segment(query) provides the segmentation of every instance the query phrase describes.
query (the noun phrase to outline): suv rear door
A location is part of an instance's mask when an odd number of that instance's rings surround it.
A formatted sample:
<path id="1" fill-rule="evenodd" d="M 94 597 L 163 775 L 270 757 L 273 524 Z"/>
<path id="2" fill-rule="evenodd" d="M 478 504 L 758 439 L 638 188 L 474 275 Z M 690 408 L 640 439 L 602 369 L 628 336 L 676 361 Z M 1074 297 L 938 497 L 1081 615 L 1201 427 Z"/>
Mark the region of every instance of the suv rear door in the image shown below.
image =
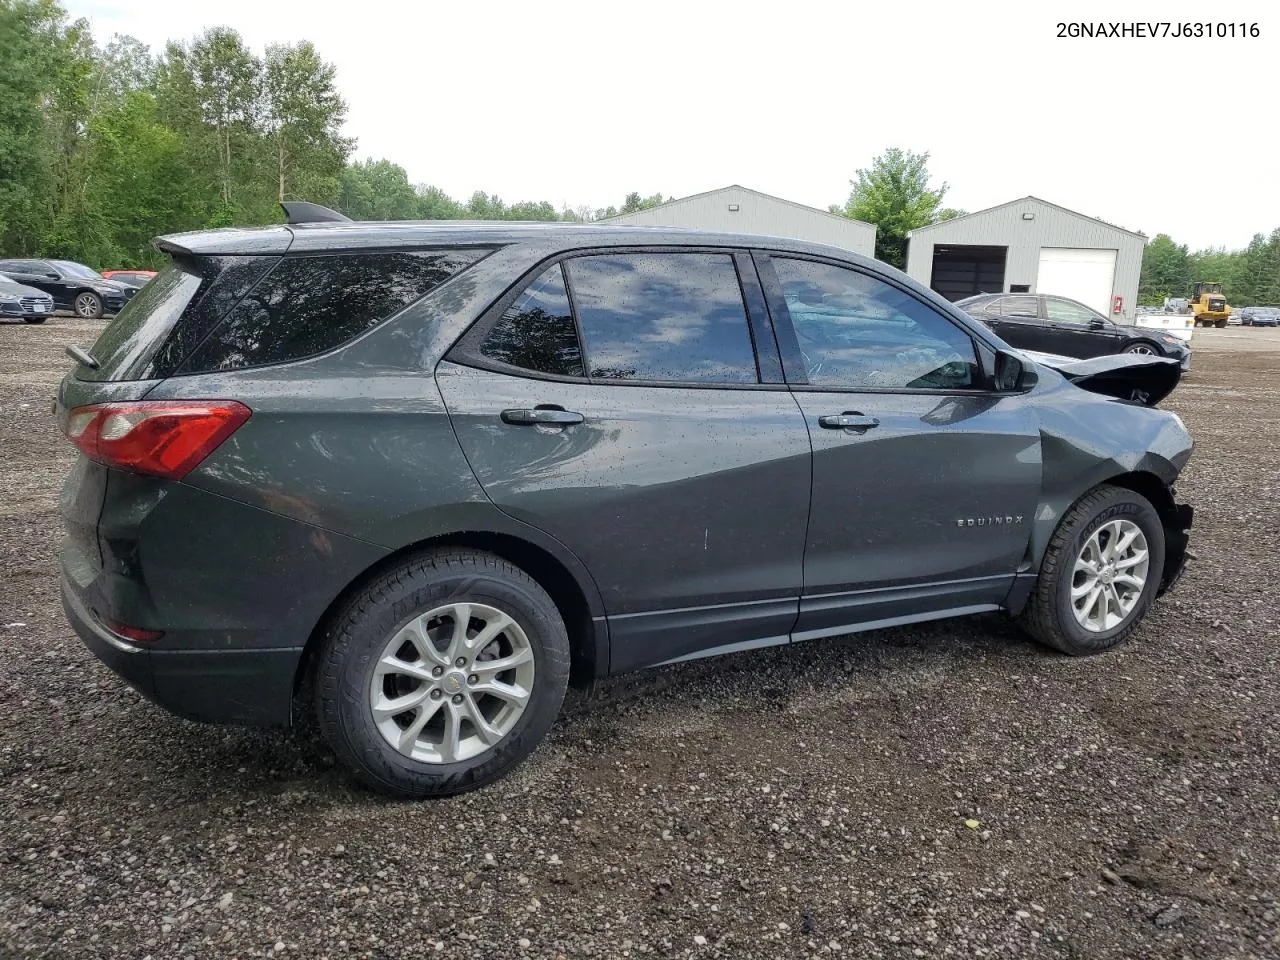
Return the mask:
<path id="1" fill-rule="evenodd" d="M 538 267 L 480 319 L 437 368 L 437 379 L 464 451 L 487 495 L 504 511 L 558 539 L 578 556 L 595 577 L 609 616 L 613 672 L 697 654 L 712 648 L 786 642 L 797 613 L 810 485 L 810 445 L 802 417 L 783 380 L 777 351 L 750 256 L 720 249 L 646 249 L 587 251 Z"/>
<path id="2" fill-rule="evenodd" d="M 804 561 L 804 590 L 794 639 L 839 633 L 851 624 L 906 622 L 939 613 L 994 609 L 1007 594 L 1026 551 L 1041 478 L 1039 423 L 1026 397 L 989 392 L 971 333 L 931 305 L 876 273 L 844 263 L 791 253 L 756 255 L 787 376 L 806 420 L 813 446 L 813 490 Z"/>

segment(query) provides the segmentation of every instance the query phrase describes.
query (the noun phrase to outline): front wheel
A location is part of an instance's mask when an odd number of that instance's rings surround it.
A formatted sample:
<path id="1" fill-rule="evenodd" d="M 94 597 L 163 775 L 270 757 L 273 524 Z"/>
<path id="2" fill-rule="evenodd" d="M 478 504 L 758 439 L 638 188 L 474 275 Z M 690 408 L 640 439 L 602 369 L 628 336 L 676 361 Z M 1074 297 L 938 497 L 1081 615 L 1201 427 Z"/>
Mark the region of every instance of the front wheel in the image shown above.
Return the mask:
<path id="1" fill-rule="evenodd" d="M 1126 354 L 1145 355 L 1158 355 L 1156 348 L 1151 343 L 1139 342 L 1126 347 L 1122 352 Z"/>
<path id="2" fill-rule="evenodd" d="M 1220 329 L 1224 328 L 1228 325 L 1228 321 L 1226 319 L 1215 321 L 1215 327 Z"/>
<path id="3" fill-rule="evenodd" d="M 1036 587 L 1018 619 L 1022 627 L 1036 640 L 1070 655 L 1091 655 L 1109 650 L 1128 639 L 1140 623 L 1157 592 L 1163 573 L 1165 549 L 1164 529 L 1159 516 L 1149 500 L 1128 489 L 1103 485 L 1083 496 L 1062 518 L 1046 550 Z"/>
<path id="4" fill-rule="evenodd" d="M 82 291 L 74 299 L 74 312 L 83 319 L 98 319 L 102 317 L 104 312 L 102 299 L 96 294 L 90 291 Z"/>
<path id="5" fill-rule="evenodd" d="M 316 676 L 316 704 L 321 730 L 340 760 L 368 785 L 388 795 L 406 798 L 451 795 L 479 787 L 504 775 L 534 750 L 556 719 L 567 687 L 570 659 L 566 627 L 553 601 L 528 574 L 492 554 L 448 550 L 425 553 L 392 569 L 352 597 L 327 630 Z"/>

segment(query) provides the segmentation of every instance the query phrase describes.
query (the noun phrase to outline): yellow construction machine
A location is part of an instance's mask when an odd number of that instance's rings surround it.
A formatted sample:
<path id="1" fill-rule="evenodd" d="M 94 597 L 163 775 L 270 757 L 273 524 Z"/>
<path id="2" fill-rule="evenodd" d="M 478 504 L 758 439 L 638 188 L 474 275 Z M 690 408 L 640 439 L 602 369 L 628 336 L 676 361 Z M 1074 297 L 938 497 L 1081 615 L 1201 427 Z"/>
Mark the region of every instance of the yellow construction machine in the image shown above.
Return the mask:
<path id="1" fill-rule="evenodd" d="M 1221 282 L 1197 282 L 1194 287 L 1194 292 L 1189 305 L 1196 326 L 1204 325 L 1222 328 L 1227 326 L 1231 310 L 1224 297 Z"/>

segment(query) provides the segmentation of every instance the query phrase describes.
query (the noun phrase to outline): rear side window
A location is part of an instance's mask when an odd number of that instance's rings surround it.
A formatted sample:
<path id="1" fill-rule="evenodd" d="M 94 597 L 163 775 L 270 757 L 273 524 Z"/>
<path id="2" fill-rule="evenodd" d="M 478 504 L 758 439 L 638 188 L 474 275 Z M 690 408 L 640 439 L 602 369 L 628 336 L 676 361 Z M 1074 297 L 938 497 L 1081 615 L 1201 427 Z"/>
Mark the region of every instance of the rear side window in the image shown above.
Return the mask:
<path id="1" fill-rule="evenodd" d="M 729 253 L 630 253 L 579 257 L 567 262 L 569 281 L 591 379 L 713 383 L 758 383 L 755 356 L 736 268 Z"/>
<path id="2" fill-rule="evenodd" d="M 221 318 L 279 258 L 243 256 L 216 256 L 195 258 L 176 258 L 127 303 L 118 316 L 106 327 L 89 352 L 100 363 L 96 371 L 81 367 L 76 375 L 81 379 L 114 381 L 162 378 L 172 375 Z"/>
<path id="3" fill-rule="evenodd" d="M 480 353 L 493 360 L 539 373 L 572 377 L 584 377 L 584 363 L 569 302 L 561 265 L 555 264 L 532 282 L 504 312 L 483 343 Z"/>
<path id="4" fill-rule="evenodd" d="M 221 371 L 293 361 L 326 352 L 360 335 L 411 304 L 489 252 L 482 250 L 440 251 L 286 257 L 243 298 L 183 367 L 183 372 Z"/>

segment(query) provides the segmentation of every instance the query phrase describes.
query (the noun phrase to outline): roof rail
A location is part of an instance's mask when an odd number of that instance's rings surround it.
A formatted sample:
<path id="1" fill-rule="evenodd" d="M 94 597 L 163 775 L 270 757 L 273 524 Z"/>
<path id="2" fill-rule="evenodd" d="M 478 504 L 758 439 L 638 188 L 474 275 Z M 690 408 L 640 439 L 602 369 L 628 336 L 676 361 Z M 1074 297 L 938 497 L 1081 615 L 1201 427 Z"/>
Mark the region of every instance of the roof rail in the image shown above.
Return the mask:
<path id="1" fill-rule="evenodd" d="M 350 218 L 336 211 L 324 206 L 308 202 L 296 201 L 283 201 L 279 203 L 286 215 L 286 223 L 291 225 L 324 222 L 352 222 Z"/>

